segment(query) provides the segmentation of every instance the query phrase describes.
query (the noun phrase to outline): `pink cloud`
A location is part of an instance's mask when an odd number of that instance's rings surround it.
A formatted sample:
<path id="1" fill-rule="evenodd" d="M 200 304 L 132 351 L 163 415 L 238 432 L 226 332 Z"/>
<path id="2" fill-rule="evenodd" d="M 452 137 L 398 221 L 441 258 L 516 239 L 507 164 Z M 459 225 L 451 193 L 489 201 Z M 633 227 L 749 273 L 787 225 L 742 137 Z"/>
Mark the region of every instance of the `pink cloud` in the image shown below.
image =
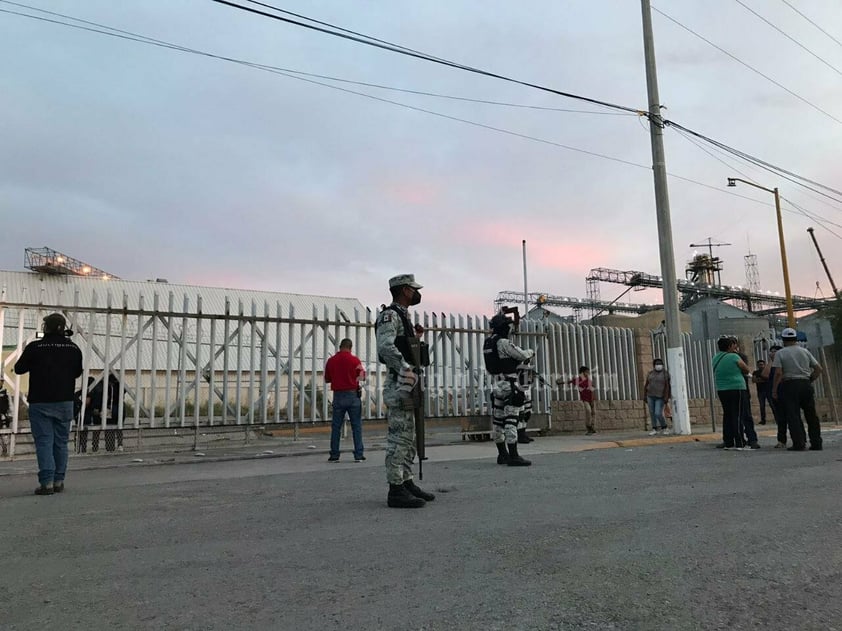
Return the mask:
<path id="1" fill-rule="evenodd" d="M 590 269 L 609 259 L 616 250 L 616 245 L 602 235 L 597 239 L 584 230 L 578 233 L 572 230 L 562 234 L 556 222 L 552 226 L 536 222 L 527 223 L 519 222 L 487 222 L 472 230 L 474 242 L 484 245 L 509 248 L 521 247 L 521 235 L 527 236 L 527 254 L 529 267 L 535 266 L 552 269 Z"/>
<path id="2" fill-rule="evenodd" d="M 437 186 L 432 181 L 414 180 L 397 180 L 388 182 L 383 185 L 383 192 L 392 200 L 400 204 L 411 205 L 432 205 L 439 197 Z"/>

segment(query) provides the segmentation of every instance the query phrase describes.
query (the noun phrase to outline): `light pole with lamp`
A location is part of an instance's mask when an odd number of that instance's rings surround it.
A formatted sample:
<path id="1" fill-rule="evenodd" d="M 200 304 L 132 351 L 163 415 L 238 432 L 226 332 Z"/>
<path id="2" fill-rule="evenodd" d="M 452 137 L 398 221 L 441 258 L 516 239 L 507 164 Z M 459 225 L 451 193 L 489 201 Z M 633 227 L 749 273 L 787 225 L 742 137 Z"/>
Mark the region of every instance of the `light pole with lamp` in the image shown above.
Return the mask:
<path id="1" fill-rule="evenodd" d="M 788 326 L 792 328 L 796 327 L 789 276 L 787 259 L 783 229 L 780 199 L 778 188 L 770 189 L 740 178 L 727 178 L 728 187 L 736 187 L 738 182 L 766 191 L 774 195 L 777 218 L 777 223 L 779 240 L 787 311 L 787 318 Z"/>

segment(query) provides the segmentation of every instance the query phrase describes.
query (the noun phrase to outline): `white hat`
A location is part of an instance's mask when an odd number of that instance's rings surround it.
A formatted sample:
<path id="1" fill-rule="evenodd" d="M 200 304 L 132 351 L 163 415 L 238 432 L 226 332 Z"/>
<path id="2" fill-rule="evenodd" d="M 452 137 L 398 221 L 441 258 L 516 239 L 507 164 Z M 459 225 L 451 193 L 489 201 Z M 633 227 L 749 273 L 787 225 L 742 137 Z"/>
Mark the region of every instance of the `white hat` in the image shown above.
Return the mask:
<path id="1" fill-rule="evenodd" d="M 797 333 L 795 329 L 791 328 L 784 328 L 781 334 L 781 338 L 786 340 L 787 339 L 797 339 Z"/>

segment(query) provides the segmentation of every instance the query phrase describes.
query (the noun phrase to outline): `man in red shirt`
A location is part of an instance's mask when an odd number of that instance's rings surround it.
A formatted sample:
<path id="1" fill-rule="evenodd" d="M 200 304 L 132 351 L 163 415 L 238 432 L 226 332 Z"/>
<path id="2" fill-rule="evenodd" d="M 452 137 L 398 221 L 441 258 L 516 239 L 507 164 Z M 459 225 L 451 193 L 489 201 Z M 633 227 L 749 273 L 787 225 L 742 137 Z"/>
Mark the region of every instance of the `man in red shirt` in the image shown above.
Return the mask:
<path id="1" fill-rule="evenodd" d="M 330 451 L 328 462 L 338 462 L 340 457 L 339 445 L 341 429 L 347 412 L 351 424 L 354 446 L 354 462 L 365 461 L 361 423 L 361 383 L 365 378 L 365 371 L 360 360 L 352 352 L 352 340 L 345 338 L 340 343 L 339 352 L 327 360 L 324 373 L 325 381 L 330 384 L 333 392 L 333 412 Z"/>
<path id="2" fill-rule="evenodd" d="M 590 379 L 590 372 L 588 366 L 581 366 L 579 370 L 579 375 L 567 383 L 576 385 L 582 403 L 585 410 L 586 420 L 587 434 L 592 434 L 596 433 L 595 426 L 595 418 L 596 420 L 594 397 L 594 390 L 593 385 Z"/>

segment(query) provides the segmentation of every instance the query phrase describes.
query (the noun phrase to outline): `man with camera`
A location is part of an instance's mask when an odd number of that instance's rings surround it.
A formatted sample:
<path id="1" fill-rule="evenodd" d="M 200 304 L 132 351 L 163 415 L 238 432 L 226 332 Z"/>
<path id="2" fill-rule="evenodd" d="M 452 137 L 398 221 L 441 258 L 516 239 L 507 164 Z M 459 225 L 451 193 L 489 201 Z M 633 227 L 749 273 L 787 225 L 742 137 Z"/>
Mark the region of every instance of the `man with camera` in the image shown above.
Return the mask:
<path id="1" fill-rule="evenodd" d="M 63 491 L 68 458 L 67 446 L 71 422 L 73 418 L 75 381 L 83 373 L 82 354 L 77 345 L 68 338 L 73 332 L 66 328 L 66 320 L 60 313 L 54 313 L 43 318 L 43 337 L 33 341 L 26 346 L 14 367 L 15 374 L 30 374 L 28 395 L 30 427 L 34 439 L 39 470 L 38 474 L 39 486 L 35 491 L 35 495 L 48 495 Z"/>

